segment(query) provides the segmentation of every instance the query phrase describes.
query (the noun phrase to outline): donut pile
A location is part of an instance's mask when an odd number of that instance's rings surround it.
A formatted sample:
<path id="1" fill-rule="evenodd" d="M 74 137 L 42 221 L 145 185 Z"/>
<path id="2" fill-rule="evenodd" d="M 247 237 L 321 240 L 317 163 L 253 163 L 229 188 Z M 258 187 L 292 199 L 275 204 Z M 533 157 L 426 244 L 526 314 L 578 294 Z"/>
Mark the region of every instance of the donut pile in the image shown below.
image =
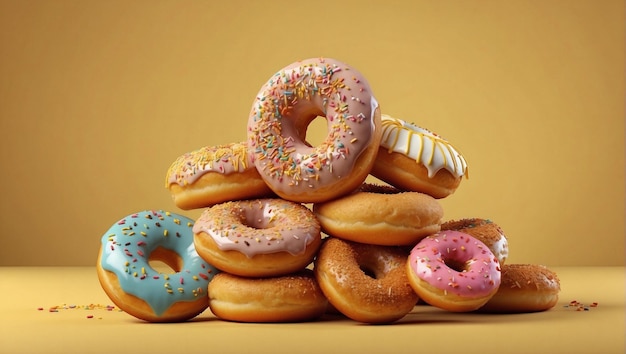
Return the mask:
<path id="1" fill-rule="evenodd" d="M 534 265 L 505 265 L 509 246 L 501 228 L 489 220 L 474 218 L 443 222 L 443 210 L 438 200 L 453 194 L 468 171 L 467 163 L 458 150 L 438 135 L 403 120 L 383 115 L 367 81 L 357 70 L 335 59 L 307 59 L 287 66 L 272 76 L 255 97 L 248 121 L 246 141 L 194 150 L 177 158 L 167 171 L 166 185 L 177 207 L 185 210 L 205 208 L 198 220 L 163 211 L 145 211 L 124 217 L 103 234 L 97 265 L 100 284 L 114 303 L 129 314 L 149 322 L 187 321 L 208 308 L 220 319 L 241 322 L 289 322 L 314 320 L 329 312 L 339 313 L 362 323 L 391 323 L 407 315 L 420 300 L 447 311 L 529 312 L 547 310 L 556 304 L 560 288 L 557 276 L 545 267 Z M 306 141 L 307 126 L 318 117 L 326 118 L 328 135 L 317 147 Z M 172 268 L 172 273 L 160 273 L 149 262 L 159 260 Z M 369 174 L 381 180 L 381 184 L 365 183 Z"/>

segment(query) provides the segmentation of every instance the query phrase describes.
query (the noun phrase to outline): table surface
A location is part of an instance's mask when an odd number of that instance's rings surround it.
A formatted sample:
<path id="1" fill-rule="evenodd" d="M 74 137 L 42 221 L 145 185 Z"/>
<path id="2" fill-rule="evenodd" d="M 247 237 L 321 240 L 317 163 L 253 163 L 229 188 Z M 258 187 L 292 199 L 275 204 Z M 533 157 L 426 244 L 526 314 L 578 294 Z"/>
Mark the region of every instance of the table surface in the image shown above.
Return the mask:
<path id="1" fill-rule="evenodd" d="M 558 305 L 549 311 L 524 314 L 505 314 L 450 313 L 427 305 L 419 305 L 400 321 L 390 325 L 368 325 L 352 321 L 341 316 L 327 315 L 315 322 L 284 324 L 255 324 L 226 322 L 215 318 L 208 310 L 193 320 L 185 323 L 161 324 L 142 322 L 122 311 L 106 309 L 112 304 L 100 287 L 94 267 L 0 267 L 0 353 L 89 353 L 93 352 L 150 353 L 174 352 L 249 353 L 496 353 L 625 353 L 625 287 L 626 273 L 624 267 L 552 267 L 559 276 L 562 288 Z M 579 303 L 572 307 L 571 301 Z"/>

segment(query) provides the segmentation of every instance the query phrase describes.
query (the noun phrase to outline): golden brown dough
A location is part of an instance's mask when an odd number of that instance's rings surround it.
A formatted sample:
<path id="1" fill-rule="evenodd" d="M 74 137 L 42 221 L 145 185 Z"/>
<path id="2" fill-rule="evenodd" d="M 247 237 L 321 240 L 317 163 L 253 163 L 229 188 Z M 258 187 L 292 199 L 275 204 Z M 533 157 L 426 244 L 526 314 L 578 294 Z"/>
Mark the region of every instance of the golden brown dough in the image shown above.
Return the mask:
<path id="1" fill-rule="evenodd" d="M 321 316 L 325 313 L 328 304 L 327 300 L 319 287 L 311 270 L 306 269 L 300 272 L 284 276 L 267 278 L 251 278 L 241 277 L 226 273 L 219 273 L 209 284 L 209 305 L 212 312 L 221 319 L 242 322 L 296 322 L 313 320 Z"/>
<path id="2" fill-rule="evenodd" d="M 314 269 L 315 275 L 322 290 L 335 309 L 353 320 L 366 323 L 389 323 L 400 319 L 412 310 L 419 298 L 408 283 L 406 272 L 407 253 L 399 247 L 370 245 L 362 244 L 331 237 L 325 240 L 316 260 Z"/>
<path id="3" fill-rule="evenodd" d="M 514 313 L 532 312 L 545 311 L 555 306 L 558 300 L 558 295 L 560 291 L 560 282 L 557 274 L 546 267 L 541 265 L 527 264 L 512 264 L 502 266 L 501 271 L 501 284 L 496 294 L 478 311 L 487 312 Z"/>
<path id="4" fill-rule="evenodd" d="M 426 194 L 415 192 L 405 192 L 389 186 L 363 184 L 359 190 L 342 198 L 327 202 L 314 204 L 313 210 L 321 225 L 323 232 L 338 238 L 362 243 L 380 245 L 413 245 L 426 236 L 438 232 L 443 214 L 443 209 L 437 200 Z"/>

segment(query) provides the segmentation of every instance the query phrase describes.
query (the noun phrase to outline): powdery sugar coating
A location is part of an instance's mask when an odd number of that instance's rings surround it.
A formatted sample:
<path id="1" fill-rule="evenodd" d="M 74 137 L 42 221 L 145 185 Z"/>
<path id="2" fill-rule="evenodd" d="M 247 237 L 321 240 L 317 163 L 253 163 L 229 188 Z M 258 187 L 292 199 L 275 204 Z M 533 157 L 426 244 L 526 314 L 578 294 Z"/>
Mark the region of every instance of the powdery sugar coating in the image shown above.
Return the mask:
<path id="1" fill-rule="evenodd" d="M 260 199 L 254 200 L 222 203 L 207 209 L 196 222 L 193 228 L 195 235 L 203 232 L 211 236 L 221 250 L 235 250 L 243 253 L 251 258 L 258 254 L 266 254 L 286 251 L 293 255 L 299 255 L 305 252 L 306 247 L 320 235 L 320 227 L 318 222 L 311 211 L 300 204 L 278 199 Z"/>
<path id="2" fill-rule="evenodd" d="M 276 73 L 262 88 L 255 99 L 248 122 L 248 143 L 255 164 L 261 175 L 272 188 L 288 195 L 298 195 L 331 184 L 341 183 L 341 178 L 349 175 L 359 155 L 368 147 L 374 134 L 374 113 L 378 105 L 372 94 L 366 81 L 357 71 L 338 61 L 331 59 L 308 59 L 290 65 Z M 308 124 L 319 115 L 327 118 L 328 136 L 318 147 L 312 147 L 304 141 Z"/>
<path id="3" fill-rule="evenodd" d="M 501 280 L 500 264 L 486 245 L 472 237 L 464 233 L 453 231 L 445 231 L 426 238 L 421 241 L 414 247 L 409 256 L 410 268 L 419 278 L 427 282 L 434 287 L 444 290 L 444 294 L 451 293 L 461 297 L 473 297 L 486 296 L 499 287 Z M 447 264 L 454 264 L 456 268 L 462 268 L 462 270 L 454 270 Z"/>
<path id="4" fill-rule="evenodd" d="M 403 154 L 422 164 L 427 168 L 430 179 L 441 169 L 446 169 L 457 178 L 467 174 L 467 164 L 463 156 L 448 142 L 436 134 L 426 129 L 400 119 L 394 118 L 383 114 L 382 118 L 383 136 L 380 145 L 392 152 Z"/>
<path id="5" fill-rule="evenodd" d="M 166 177 L 166 187 L 174 183 L 184 186 L 192 184 L 204 174 L 210 172 L 214 172 L 224 174 L 228 174 L 236 172 L 242 172 L 252 166 L 252 164 L 247 153 L 247 145 L 243 142 L 216 146 L 215 147 L 207 146 L 191 152 L 186 153 L 177 158 L 169 168 Z"/>

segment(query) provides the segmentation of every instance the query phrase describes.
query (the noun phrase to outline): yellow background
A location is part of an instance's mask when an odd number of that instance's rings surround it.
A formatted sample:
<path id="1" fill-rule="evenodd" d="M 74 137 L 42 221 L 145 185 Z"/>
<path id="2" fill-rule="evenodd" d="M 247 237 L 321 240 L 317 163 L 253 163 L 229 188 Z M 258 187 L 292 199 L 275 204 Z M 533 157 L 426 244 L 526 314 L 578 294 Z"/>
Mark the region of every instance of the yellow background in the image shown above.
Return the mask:
<path id="1" fill-rule="evenodd" d="M 296 60 L 322 56 L 340 59 L 362 72 L 370 83 L 384 112 L 416 123 L 442 135 L 462 151 L 468 161 L 470 176 L 451 197 L 442 200 L 446 220 L 467 217 L 490 218 L 502 227 L 510 240 L 510 263 L 541 263 L 549 265 L 624 265 L 624 50 L 624 2 L 615 0 L 509 1 L 114 1 L 0 1 L 0 265 L 94 265 L 101 236 L 118 218 L 143 209 L 165 209 L 195 218 L 201 211 L 178 211 L 163 184 L 168 166 L 181 154 L 200 147 L 244 140 L 248 111 L 259 88 L 274 72 Z M 313 141 L 322 139 L 323 132 L 316 123 Z"/>

